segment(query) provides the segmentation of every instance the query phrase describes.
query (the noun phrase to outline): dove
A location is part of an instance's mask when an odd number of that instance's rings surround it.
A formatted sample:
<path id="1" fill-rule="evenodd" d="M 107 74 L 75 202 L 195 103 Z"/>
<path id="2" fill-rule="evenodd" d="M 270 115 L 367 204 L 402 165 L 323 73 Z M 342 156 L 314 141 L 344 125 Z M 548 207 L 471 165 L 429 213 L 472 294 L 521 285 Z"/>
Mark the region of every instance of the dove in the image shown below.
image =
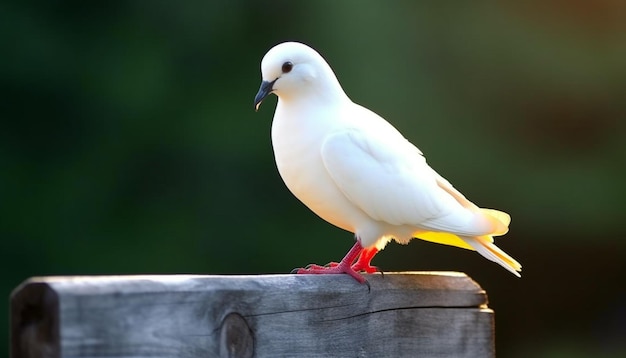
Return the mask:
<path id="1" fill-rule="evenodd" d="M 262 83 L 254 99 L 254 107 L 257 112 L 264 98 L 273 93 L 278 99 L 271 127 L 271 139 L 276 163 L 280 176 L 289 190 L 314 213 L 331 224 L 354 234 L 355 243 L 341 261 L 323 266 L 311 264 L 295 271 L 299 274 L 348 274 L 362 284 L 367 282 L 360 272 L 372 273 L 379 270 L 371 264 L 372 258 L 392 240 L 404 245 L 414 238 L 476 251 L 520 278 L 521 264 L 495 245 L 493 237 L 506 234 L 511 220 L 507 213 L 492 209 L 481 208 L 470 201 L 428 165 L 422 152 L 412 144 L 392 125 L 374 112 L 352 101 L 344 91 L 331 67 L 319 53 L 307 45 L 296 42 L 285 42 L 275 46 L 266 53 L 261 62 Z"/>

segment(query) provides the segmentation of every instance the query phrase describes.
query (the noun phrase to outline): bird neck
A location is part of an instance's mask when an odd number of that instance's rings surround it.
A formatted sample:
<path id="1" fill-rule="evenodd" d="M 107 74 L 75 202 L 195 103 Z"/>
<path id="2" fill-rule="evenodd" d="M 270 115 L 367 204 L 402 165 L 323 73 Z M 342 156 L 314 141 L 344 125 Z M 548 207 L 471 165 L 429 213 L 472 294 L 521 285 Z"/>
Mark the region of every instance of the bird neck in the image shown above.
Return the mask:
<path id="1" fill-rule="evenodd" d="M 313 81 L 306 86 L 302 86 L 298 91 L 293 91 L 279 94 L 280 101 L 283 105 L 290 106 L 296 106 L 300 108 L 309 107 L 311 106 L 316 107 L 336 106 L 350 101 L 349 97 L 345 93 L 336 78 L 333 76 L 332 78 L 328 78 L 324 81 Z"/>

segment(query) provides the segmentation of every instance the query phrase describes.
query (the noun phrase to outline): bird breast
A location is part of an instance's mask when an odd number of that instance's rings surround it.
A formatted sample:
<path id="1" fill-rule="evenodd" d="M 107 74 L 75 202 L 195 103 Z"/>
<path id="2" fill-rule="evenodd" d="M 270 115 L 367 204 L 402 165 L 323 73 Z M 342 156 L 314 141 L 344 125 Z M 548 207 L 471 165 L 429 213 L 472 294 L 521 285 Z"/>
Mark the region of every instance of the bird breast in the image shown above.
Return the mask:
<path id="1" fill-rule="evenodd" d="M 338 188 L 327 172 L 322 159 L 321 148 L 325 138 L 331 133 L 339 129 L 337 123 L 329 119 L 337 114 L 313 111 L 314 115 L 303 115 L 306 111 L 298 110 L 298 116 L 293 115 L 289 108 L 282 107 L 279 102 L 272 126 L 272 143 L 276 162 L 279 173 L 289 190 L 310 209 L 324 220 L 347 231 L 355 232 L 355 226 L 358 221 L 365 219 L 364 213 L 355 207 Z"/>

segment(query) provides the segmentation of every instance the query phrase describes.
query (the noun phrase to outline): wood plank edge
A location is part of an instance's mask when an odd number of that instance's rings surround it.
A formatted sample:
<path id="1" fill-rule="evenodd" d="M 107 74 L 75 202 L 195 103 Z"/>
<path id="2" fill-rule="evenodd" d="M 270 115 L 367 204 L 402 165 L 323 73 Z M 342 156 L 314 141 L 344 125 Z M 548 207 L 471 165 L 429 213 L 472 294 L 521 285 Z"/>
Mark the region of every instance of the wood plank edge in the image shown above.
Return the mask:
<path id="1" fill-rule="evenodd" d="M 11 348 L 10 357 L 15 358 L 50 357 L 55 358 L 60 357 L 59 306 L 59 297 L 52 287 L 44 282 L 27 280 L 15 289 L 11 294 L 10 317 L 11 322 L 10 333 Z"/>

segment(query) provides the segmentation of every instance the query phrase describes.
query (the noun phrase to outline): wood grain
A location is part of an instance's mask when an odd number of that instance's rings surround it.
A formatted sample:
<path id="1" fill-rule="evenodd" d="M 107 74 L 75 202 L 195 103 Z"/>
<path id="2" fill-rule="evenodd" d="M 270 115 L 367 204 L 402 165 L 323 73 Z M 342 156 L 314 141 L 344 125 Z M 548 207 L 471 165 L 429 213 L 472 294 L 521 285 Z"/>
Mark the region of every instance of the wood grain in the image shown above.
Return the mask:
<path id="1" fill-rule="evenodd" d="M 41 277 L 29 279 L 13 291 L 11 307 L 11 358 L 54 357 L 414 357 L 494 357 L 493 311 L 487 308 L 487 296 L 480 286 L 464 274 L 448 272 L 407 272 L 366 275 L 372 288 L 358 284 L 351 277 L 336 275 L 192 276 L 188 275 L 150 276 Z"/>

